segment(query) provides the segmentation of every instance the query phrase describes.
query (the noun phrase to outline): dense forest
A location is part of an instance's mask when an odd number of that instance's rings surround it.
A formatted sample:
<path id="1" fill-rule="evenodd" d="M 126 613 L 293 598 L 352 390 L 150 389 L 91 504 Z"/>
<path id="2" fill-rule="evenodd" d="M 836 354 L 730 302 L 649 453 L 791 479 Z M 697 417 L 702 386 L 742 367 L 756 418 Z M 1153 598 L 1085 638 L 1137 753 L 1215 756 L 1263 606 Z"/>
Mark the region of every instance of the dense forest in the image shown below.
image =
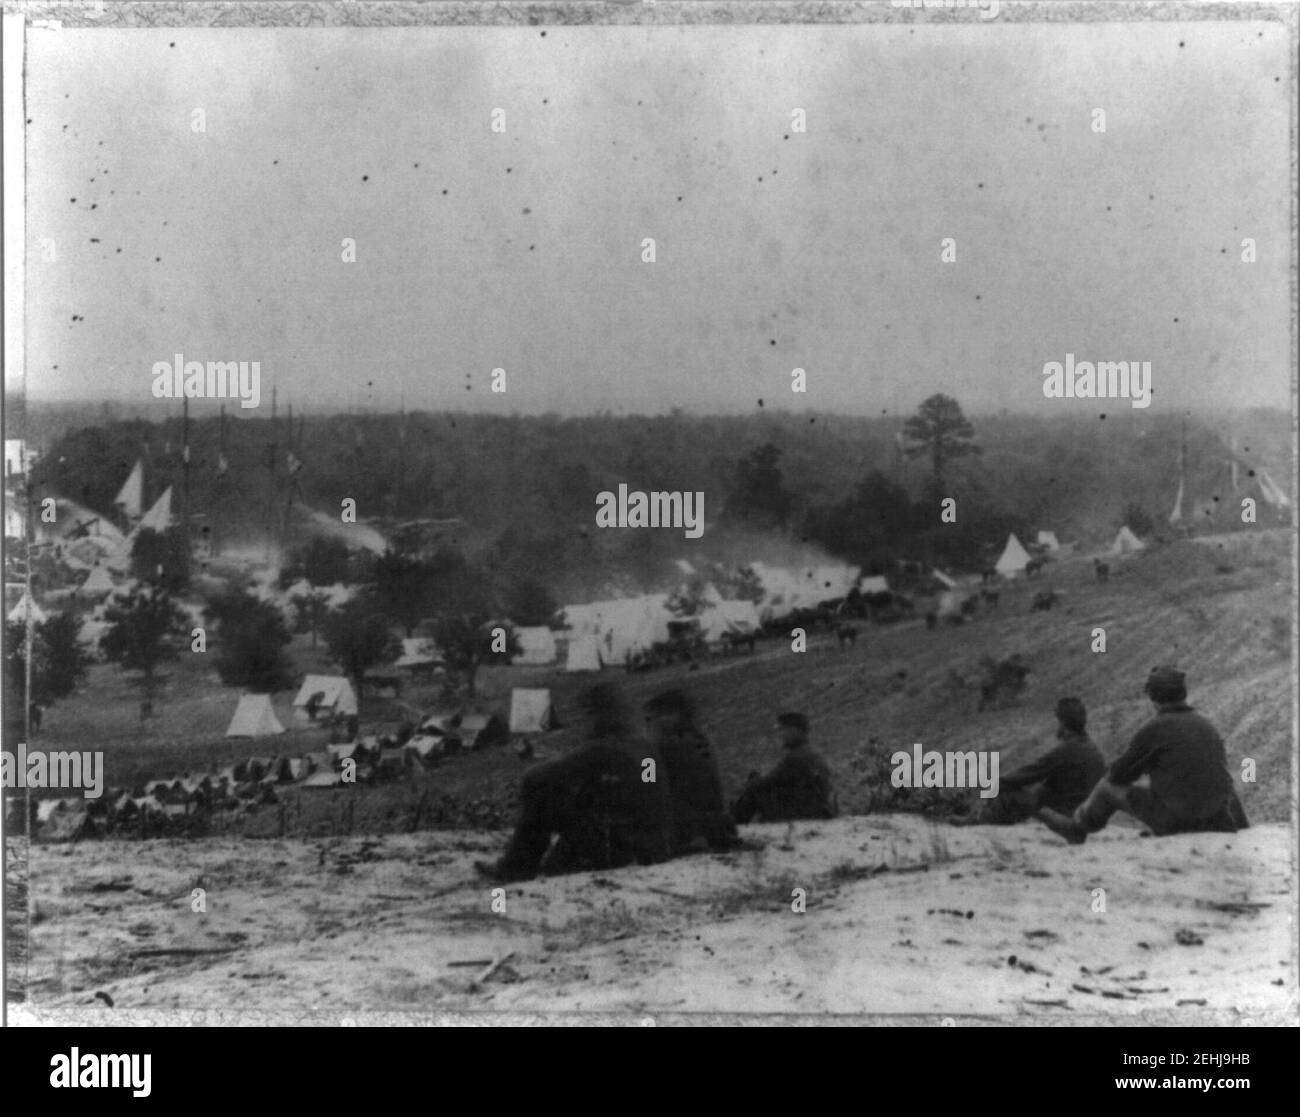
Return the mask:
<path id="1" fill-rule="evenodd" d="M 225 545 L 263 541 L 291 497 L 296 510 L 285 546 L 301 544 L 314 530 L 302 514 L 309 508 L 337 520 L 342 500 L 355 499 L 358 519 L 394 538 L 400 523 L 432 518 L 445 524 L 439 545 L 455 547 L 509 577 L 542 576 L 561 597 L 658 587 L 671 578 L 673 559 L 790 561 L 829 553 L 881 570 L 902 556 L 973 570 L 1015 530 L 1028 542 L 1040 528 L 1090 545 L 1109 537 L 1126 521 L 1141 534 L 1163 530 L 1174 501 L 1185 439 L 1187 487 L 1184 515 L 1203 531 L 1240 528 L 1240 496 L 1260 496 L 1251 471 L 1258 465 L 1285 486 L 1290 472 L 1290 418 L 1283 412 L 1259 411 L 1208 421 L 1118 407 L 1107 414 L 1046 419 L 1012 414 L 971 417 L 962 452 L 941 466 L 904 416 L 865 418 L 769 411 L 747 416 L 511 417 L 423 412 L 355 415 L 204 418 L 189 421 L 188 512 L 212 524 Z M 146 501 L 171 484 L 180 503 L 185 489 L 182 425 L 178 407 L 166 420 L 127 419 L 66 428 L 47 439 L 33 478 L 36 496 L 58 494 L 105 513 L 136 458 L 145 461 Z M 704 492 L 704 538 L 687 540 L 681 530 L 596 530 L 596 494 L 622 483 L 631 489 Z M 956 524 L 940 524 L 939 500 L 957 500 Z M 1261 501 L 1260 523 L 1276 523 L 1276 513 Z"/>

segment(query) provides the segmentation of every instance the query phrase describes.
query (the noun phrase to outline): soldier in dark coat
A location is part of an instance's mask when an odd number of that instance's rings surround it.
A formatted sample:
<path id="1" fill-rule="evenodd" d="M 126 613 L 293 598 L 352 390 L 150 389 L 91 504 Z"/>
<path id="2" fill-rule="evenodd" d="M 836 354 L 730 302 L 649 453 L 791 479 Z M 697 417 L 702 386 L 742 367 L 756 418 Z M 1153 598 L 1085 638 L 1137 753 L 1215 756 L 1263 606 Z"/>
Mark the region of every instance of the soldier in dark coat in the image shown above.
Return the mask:
<path id="1" fill-rule="evenodd" d="M 791 712 L 778 715 L 777 723 L 786 753 L 776 767 L 763 778 L 752 775 L 735 806 L 735 820 L 742 824 L 754 820 L 766 822 L 806 819 L 829 819 L 836 815 L 836 806 L 829 767 L 823 757 L 812 749 L 808 742 L 809 722 L 803 713 Z"/>
<path id="2" fill-rule="evenodd" d="M 534 766 L 524 774 L 520 791 L 521 817 L 505 853 L 495 865 L 477 864 L 480 873 L 502 881 L 529 879 L 539 872 L 557 873 L 655 863 L 671 855 L 671 812 L 667 785 L 656 777 L 663 763 L 654 746 L 635 735 L 626 701 L 616 685 L 604 683 L 595 685 L 583 698 L 588 720 L 586 741 L 560 758 Z M 642 779 L 645 759 L 655 760 L 656 781 Z"/>
<path id="3" fill-rule="evenodd" d="M 679 690 L 669 690 L 656 695 L 646 703 L 644 709 L 652 740 L 663 759 L 664 770 L 659 778 L 666 779 L 672 804 L 674 852 L 685 852 L 701 838 L 714 850 L 730 848 L 739 842 L 734 822 L 726 810 L 718 763 L 709 741 L 696 725 L 692 705 L 686 694 Z"/>
<path id="4" fill-rule="evenodd" d="M 1002 776 L 999 781 L 999 793 L 981 814 L 953 820 L 958 825 L 972 823 L 1006 825 L 1026 821 L 1044 806 L 1067 814 L 1081 804 L 1106 771 L 1105 759 L 1086 731 L 1086 707 L 1077 697 L 1063 697 L 1058 701 L 1055 711 L 1058 724 L 1056 735 L 1057 744 L 1040 758 Z"/>
<path id="5" fill-rule="evenodd" d="M 1157 667 L 1149 676 L 1144 689 L 1156 708 L 1156 715 L 1137 732 L 1125 753 L 1116 760 L 1085 801 L 1069 815 L 1046 807 L 1038 815 L 1051 829 L 1075 845 L 1084 842 L 1088 834 L 1101 830 L 1115 811 L 1124 810 L 1146 825 L 1156 836 L 1194 832 L 1232 832 L 1249 826 L 1228 771 L 1224 744 L 1213 726 L 1186 703 L 1185 674 L 1171 667 Z M 1149 776 L 1149 788 L 1132 786 L 1141 775 Z"/>

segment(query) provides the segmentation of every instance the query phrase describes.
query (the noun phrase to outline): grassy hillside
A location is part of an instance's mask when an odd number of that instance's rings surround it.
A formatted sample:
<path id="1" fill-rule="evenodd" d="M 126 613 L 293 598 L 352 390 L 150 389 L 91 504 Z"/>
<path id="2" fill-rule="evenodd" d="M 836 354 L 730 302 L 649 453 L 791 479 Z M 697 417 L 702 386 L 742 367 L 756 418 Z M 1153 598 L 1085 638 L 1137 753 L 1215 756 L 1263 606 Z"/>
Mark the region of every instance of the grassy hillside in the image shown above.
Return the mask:
<path id="1" fill-rule="evenodd" d="M 814 742 L 831 760 L 843 812 L 860 812 L 872 801 L 867 776 L 872 760 L 919 742 L 931 749 L 1001 749 L 1003 771 L 1049 743 L 1057 697 L 1074 693 L 1089 706 L 1091 732 L 1108 757 L 1116 756 L 1151 710 L 1140 689 L 1151 666 L 1172 660 L 1188 672 L 1191 702 L 1214 722 L 1225 739 L 1234 776 L 1245 756 L 1257 761 L 1257 783 L 1238 786 L 1251 819 L 1286 820 L 1292 739 L 1291 562 L 1288 532 L 1227 537 L 1220 546 L 1180 542 L 1117 561 L 1109 585 L 1096 586 L 1087 560 L 1053 564 L 1041 581 L 1004 586 L 999 608 L 962 627 L 928 631 L 919 621 L 890 628 L 865 627 L 855 648 L 839 651 L 831 634 L 814 634 L 806 654 L 793 654 L 785 641 L 767 641 L 754 656 L 714 659 L 695 671 L 675 667 L 649 675 L 617 676 L 635 701 L 669 686 L 685 686 L 699 701 L 703 726 L 718 747 L 729 797 L 736 795 L 749 771 L 769 767 L 779 755 L 772 720 L 783 709 L 802 709 L 812 720 Z M 146 731 L 139 728 L 136 693 L 113 666 L 99 666 L 82 692 L 48 711 L 42 746 L 105 750 L 110 784 L 125 784 L 270 752 L 292 755 L 322 746 L 323 732 L 308 729 L 257 742 L 227 742 L 222 736 L 236 701 L 201 656 L 185 656 L 172 669 L 173 683 Z M 420 784 L 330 792 L 290 792 L 289 827 L 327 833 L 340 827 L 350 799 L 350 824 L 360 830 L 409 826 L 415 804 L 427 792 L 424 826 L 507 819 L 524 766 L 508 747 L 451 758 Z M 481 706 L 505 712 L 511 686 L 551 686 L 561 717 L 576 722 L 578 694 L 595 678 L 537 667 L 483 669 Z M 1020 653 L 1033 668 L 1024 698 L 1016 707 L 976 714 L 981 659 Z M 362 732 L 404 715 L 392 701 L 365 700 Z M 1029 614 L 1031 594 L 1048 586 L 1063 594 L 1063 604 L 1050 613 Z M 321 670 L 322 660 L 301 637 L 292 649 L 300 670 Z M 576 739 L 568 729 L 538 740 L 542 750 L 553 756 Z M 273 833 L 280 823 L 275 809 L 252 818 L 247 833 Z M 405 696 L 414 705 L 434 705 L 432 687 Z M 1095 627 L 1106 629 L 1106 653 L 1090 651 Z M 274 702 L 282 721 L 290 725 L 289 693 Z"/>

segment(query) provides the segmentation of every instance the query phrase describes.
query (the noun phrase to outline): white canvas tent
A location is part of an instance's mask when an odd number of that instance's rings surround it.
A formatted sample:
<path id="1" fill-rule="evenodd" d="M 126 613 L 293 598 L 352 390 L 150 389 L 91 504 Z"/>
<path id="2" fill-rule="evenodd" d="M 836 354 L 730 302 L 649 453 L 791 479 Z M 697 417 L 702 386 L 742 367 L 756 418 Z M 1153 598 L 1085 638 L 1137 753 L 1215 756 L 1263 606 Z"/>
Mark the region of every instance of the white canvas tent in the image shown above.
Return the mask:
<path id="1" fill-rule="evenodd" d="M 535 666 L 545 665 L 553 663 L 556 657 L 556 644 L 554 635 L 551 629 L 545 626 L 528 626 L 515 629 L 515 633 L 521 652 L 512 660 L 516 664 Z"/>
<path id="2" fill-rule="evenodd" d="M 569 673 L 592 671 L 599 671 L 601 667 L 601 660 L 598 640 L 593 636 L 575 636 L 570 639 L 567 652 L 565 671 Z"/>
<path id="3" fill-rule="evenodd" d="M 534 689 L 516 688 L 512 690 L 509 720 L 509 729 L 511 733 L 527 734 L 544 732 L 552 728 L 553 718 L 550 689 Z"/>
<path id="4" fill-rule="evenodd" d="M 1010 533 L 1001 556 L 994 565 L 995 570 L 1004 577 L 1010 578 L 1022 572 L 1029 561 L 1030 557 L 1014 533 Z"/>
<path id="5" fill-rule="evenodd" d="M 143 505 L 143 468 L 142 461 L 137 460 L 114 501 L 114 506 L 120 506 L 127 517 L 133 521 L 141 516 Z"/>
<path id="6" fill-rule="evenodd" d="M 80 593 L 88 597 L 102 596 L 112 592 L 114 588 L 114 583 L 106 567 L 102 566 L 94 566 L 79 589 Z"/>
<path id="7" fill-rule="evenodd" d="M 588 637 L 596 641 L 597 655 L 604 664 L 624 664 L 629 654 L 650 649 L 651 644 L 668 640 L 668 623 L 672 619 L 667 607 L 667 594 L 653 594 L 636 597 L 595 602 L 583 605 L 564 607 L 564 615 L 570 639 L 570 660 L 574 655 L 574 647 Z M 580 655 L 584 657 L 589 653 L 581 650 Z"/>
<path id="8" fill-rule="evenodd" d="M 265 694 L 247 694 L 240 697 L 238 704 L 226 733 L 226 737 L 260 737 L 280 734 L 286 731 L 274 712 L 269 696 Z"/>
<path id="9" fill-rule="evenodd" d="M 874 576 L 861 578 L 857 587 L 862 594 L 870 594 L 890 592 L 887 579 L 883 576 Z"/>
<path id="10" fill-rule="evenodd" d="M 27 617 L 27 607 L 30 600 L 31 607 L 31 617 L 33 624 L 43 624 L 47 619 L 47 615 L 25 590 L 22 596 L 14 607 L 8 614 L 8 621 L 25 622 Z"/>
<path id="11" fill-rule="evenodd" d="M 171 500 L 172 488 L 169 486 L 141 519 L 136 531 L 147 528 L 160 533 L 166 531 L 171 525 L 172 518 L 171 507 Z"/>
<path id="12" fill-rule="evenodd" d="M 357 698 L 349 681 L 341 676 L 307 675 L 293 703 L 296 720 L 307 723 L 311 720 L 307 707 L 314 693 L 322 695 L 316 706 L 317 716 L 337 714 L 352 715 L 358 712 Z"/>
<path id="13" fill-rule="evenodd" d="M 1054 553 L 1060 551 L 1061 546 L 1054 532 L 1049 530 L 1040 530 L 1037 534 L 1037 544 L 1042 547 L 1046 548 L 1047 552 Z"/>
<path id="14" fill-rule="evenodd" d="M 1111 553 L 1117 556 L 1146 549 L 1144 544 L 1126 525 L 1121 528 L 1117 534 L 1111 548 Z"/>
<path id="15" fill-rule="evenodd" d="M 725 601 L 724 599 L 701 613 L 701 626 L 703 634 L 708 641 L 721 640 L 726 633 L 745 635 L 758 631 L 761 623 L 757 606 L 753 602 L 745 600 Z"/>

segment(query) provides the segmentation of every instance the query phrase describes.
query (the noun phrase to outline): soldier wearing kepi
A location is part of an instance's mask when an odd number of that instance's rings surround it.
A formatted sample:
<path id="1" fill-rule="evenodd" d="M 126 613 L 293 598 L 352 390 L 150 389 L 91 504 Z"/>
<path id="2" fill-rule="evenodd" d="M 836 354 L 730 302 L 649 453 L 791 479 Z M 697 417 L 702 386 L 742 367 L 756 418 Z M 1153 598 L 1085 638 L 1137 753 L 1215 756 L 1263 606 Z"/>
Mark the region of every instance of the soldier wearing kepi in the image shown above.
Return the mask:
<path id="1" fill-rule="evenodd" d="M 1149 676 L 1144 689 L 1158 711 L 1136 734 L 1128 747 L 1080 806 L 1069 815 L 1046 807 L 1038 813 L 1043 822 L 1074 845 L 1084 842 L 1088 834 L 1101 830 L 1115 811 L 1124 809 L 1160 836 L 1193 832 L 1232 832 L 1249 826 L 1228 771 L 1224 746 L 1215 728 L 1187 704 L 1184 673 L 1170 667 L 1156 667 Z M 1131 786 L 1141 775 L 1149 776 L 1149 788 Z"/>
<path id="2" fill-rule="evenodd" d="M 812 749 L 808 742 L 809 729 L 807 716 L 796 711 L 778 715 L 777 722 L 786 754 L 774 769 L 762 778 L 752 775 L 735 806 L 735 820 L 742 824 L 754 820 L 766 822 L 806 819 L 829 819 L 836 815 L 836 806 L 829 767 L 823 757 Z"/>
<path id="3" fill-rule="evenodd" d="M 669 690 L 654 696 L 643 706 L 652 741 L 663 758 L 664 769 L 660 778 L 666 779 L 672 804 L 674 853 L 686 852 L 701 838 L 714 850 L 730 848 L 739 842 L 734 822 L 726 811 L 718 762 L 708 739 L 695 724 L 693 707 L 687 695 L 679 690 Z"/>
<path id="4" fill-rule="evenodd" d="M 587 716 L 586 741 L 560 758 L 534 766 L 525 773 L 520 790 L 521 817 L 507 849 L 495 866 L 477 862 L 480 873 L 502 881 L 528 879 L 540 872 L 557 873 L 655 863 L 671 855 L 671 817 L 669 793 L 665 782 L 642 780 L 644 759 L 654 759 L 656 774 L 663 764 L 654 746 L 634 733 L 630 710 L 619 688 L 604 682 L 589 689 L 582 702 Z"/>
<path id="5" fill-rule="evenodd" d="M 1009 825 L 1025 821 L 1044 807 L 1068 814 L 1081 804 L 1106 772 L 1105 758 L 1086 732 L 1087 713 L 1083 702 L 1076 697 L 1063 697 L 1057 703 L 1055 713 L 1058 724 L 1056 735 L 1057 745 L 1040 758 L 1001 776 L 998 795 L 981 814 L 952 820 L 956 825 L 975 824 Z"/>

